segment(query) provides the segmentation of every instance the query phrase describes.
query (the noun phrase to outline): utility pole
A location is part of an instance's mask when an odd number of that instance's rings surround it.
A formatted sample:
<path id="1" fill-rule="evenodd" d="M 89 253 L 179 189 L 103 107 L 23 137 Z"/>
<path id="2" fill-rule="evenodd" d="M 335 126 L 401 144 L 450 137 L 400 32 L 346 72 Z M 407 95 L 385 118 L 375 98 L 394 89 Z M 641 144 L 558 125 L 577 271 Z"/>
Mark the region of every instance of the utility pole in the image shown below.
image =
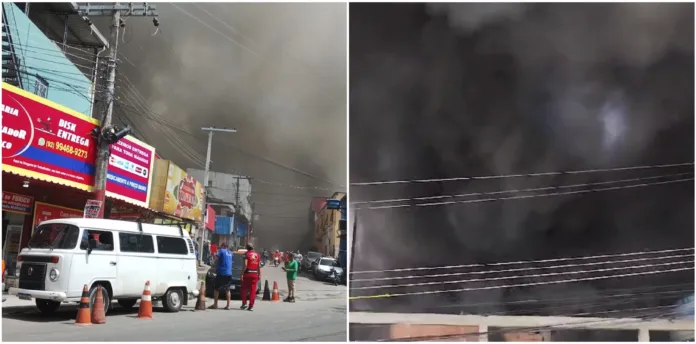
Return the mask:
<path id="1" fill-rule="evenodd" d="M 353 229 L 351 237 L 352 241 L 350 260 L 350 267 L 349 271 L 353 271 L 354 267 L 354 261 L 356 245 L 356 240 L 357 234 L 356 236 L 358 218 L 357 220 L 357 211 L 354 210 L 354 218 Z"/>
<path id="2" fill-rule="evenodd" d="M 253 224 L 254 222 L 254 215 L 255 203 L 252 203 L 251 206 L 250 223 L 247 237 L 246 244 L 249 244 L 251 235 L 254 228 Z M 252 243 L 255 244 L 257 243 Z"/>
<path id="3" fill-rule="evenodd" d="M 237 133 L 236 129 L 230 129 L 210 127 L 205 127 L 200 129 L 208 132 L 208 142 L 206 158 L 204 178 L 204 186 L 205 194 L 204 199 L 203 208 L 207 213 L 208 195 L 209 175 L 211 155 L 212 145 L 212 140 L 214 132 L 218 132 Z M 205 229 L 200 231 L 199 253 L 199 265 L 202 265 L 202 259 L 203 245 Z"/>
<path id="4" fill-rule="evenodd" d="M 240 211 L 239 196 L 240 181 L 241 177 L 237 175 L 236 179 L 235 196 L 235 223 L 237 223 L 239 218 Z M 238 238 L 239 238 L 238 234 L 235 235 L 235 245 L 237 245 Z M 237 233 L 238 227 L 239 226 L 235 226 L 236 234 Z M 249 233 L 247 228 L 247 237 Z"/>
<path id="5" fill-rule="evenodd" d="M 118 131 L 111 125 L 115 95 L 115 81 L 117 65 L 117 51 L 119 39 L 119 27 L 125 27 L 125 23 L 120 16 L 154 16 L 153 23 L 157 28 L 159 24 L 155 7 L 145 3 L 122 5 L 117 1 L 113 5 L 89 4 L 79 5 L 78 11 L 89 25 L 93 24 L 88 17 L 103 16 L 108 16 L 112 19 L 110 31 L 109 46 L 109 54 L 107 64 L 108 71 L 107 84 L 107 107 L 105 115 L 101 122 L 101 128 L 97 135 L 98 147 L 96 162 L 95 181 L 95 199 L 101 202 L 98 215 L 99 219 L 104 217 L 106 184 L 110 151 L 110 146 L 130 133 L 130 127 Z"/>

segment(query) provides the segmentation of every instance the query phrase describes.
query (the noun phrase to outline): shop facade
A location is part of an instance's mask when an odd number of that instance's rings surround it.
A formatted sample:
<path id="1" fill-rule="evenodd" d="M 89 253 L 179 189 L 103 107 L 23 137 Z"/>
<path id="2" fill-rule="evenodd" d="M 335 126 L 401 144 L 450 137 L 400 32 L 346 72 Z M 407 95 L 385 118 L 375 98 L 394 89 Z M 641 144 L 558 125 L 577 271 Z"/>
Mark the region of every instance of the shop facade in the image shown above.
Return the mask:
<path id="1" fill-rule="evenodd" d="M 173 225 L 182 224 L 185 230 L 189 232 L 198 244 L 196 249 L 200 249 L 200 240 L 211 240 L 212 231 L 205 229 L 203 205 L 204 201 L 204 186 L 194 178 L 172 162 L 167 160 L 157 159 L 154 165 L 152 188 L 152 195 L 150 201 L 149 208 L 158 213 L 154 224 Z"/>
<path id="2" fill-rule="evenodd" d="M 97 120 L 3 82 L 2 87 L 2 149 L 2 171 L 3 258 L 9 270 L 15 268 L 17 252 L 26 246 L 34 230 L 41 222 L 52 219 L 85 216 L 85 204 L 93 197 L 97 145 L 94 134 L 100 125 Z M 129 136 L 112 145 L 106 188 L 107 203 L 104 207 L 128 205 L 138 210 L 149 205 L 151 173 L 155 153 L 154 148 Z"/>

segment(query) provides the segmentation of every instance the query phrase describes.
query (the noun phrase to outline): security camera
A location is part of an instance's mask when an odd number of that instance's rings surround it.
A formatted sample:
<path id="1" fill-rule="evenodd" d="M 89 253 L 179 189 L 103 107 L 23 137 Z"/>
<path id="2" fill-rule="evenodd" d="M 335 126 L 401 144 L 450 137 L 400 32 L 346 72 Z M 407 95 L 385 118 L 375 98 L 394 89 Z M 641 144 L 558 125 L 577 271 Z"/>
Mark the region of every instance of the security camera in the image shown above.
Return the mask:
<path id="1" fill-rule="evenodd" d="M 84 19 L 85 23 L 89 26 L 92 26 L 93 24 L 93 23 L 88 17 L 84 17 Z"/>

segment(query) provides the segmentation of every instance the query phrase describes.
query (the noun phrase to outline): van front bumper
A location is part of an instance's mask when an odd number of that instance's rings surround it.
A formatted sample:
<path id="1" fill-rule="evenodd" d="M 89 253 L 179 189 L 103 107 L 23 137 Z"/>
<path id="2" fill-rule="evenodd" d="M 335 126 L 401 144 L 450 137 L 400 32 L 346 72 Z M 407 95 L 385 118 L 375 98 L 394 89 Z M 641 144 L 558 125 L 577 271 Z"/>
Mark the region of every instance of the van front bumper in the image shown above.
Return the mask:
<path id="1" fill-rule="evenodd" d="M 62 292 L 46 291 L 31 290 L 16 288 L 9 288 L 9 294 L 18 296 L 21 299 L 26 299 L 30 298 L 39 299 L 45 299 L 60 302 L 66 301 L 67 297 L 66 293 Z"/>

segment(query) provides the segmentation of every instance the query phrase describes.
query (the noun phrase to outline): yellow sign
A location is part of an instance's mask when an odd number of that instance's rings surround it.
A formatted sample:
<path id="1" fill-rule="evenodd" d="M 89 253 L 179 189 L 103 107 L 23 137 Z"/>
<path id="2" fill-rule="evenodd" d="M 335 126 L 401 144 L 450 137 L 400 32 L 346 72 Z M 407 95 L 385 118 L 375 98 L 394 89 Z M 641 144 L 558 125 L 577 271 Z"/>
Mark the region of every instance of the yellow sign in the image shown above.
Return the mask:
<path id="1" fill-rule="evenodd" d="M 193 176 L 189 175 L 183 170 L 170 161 L 167 174 L 167 181 L 164 194 L 163 205 L 162 211 L 180 218 L 189 219 L 199 223 L 203 221 L 203 210 L 204 194 L 203 185 L 196 180 Z"/>

